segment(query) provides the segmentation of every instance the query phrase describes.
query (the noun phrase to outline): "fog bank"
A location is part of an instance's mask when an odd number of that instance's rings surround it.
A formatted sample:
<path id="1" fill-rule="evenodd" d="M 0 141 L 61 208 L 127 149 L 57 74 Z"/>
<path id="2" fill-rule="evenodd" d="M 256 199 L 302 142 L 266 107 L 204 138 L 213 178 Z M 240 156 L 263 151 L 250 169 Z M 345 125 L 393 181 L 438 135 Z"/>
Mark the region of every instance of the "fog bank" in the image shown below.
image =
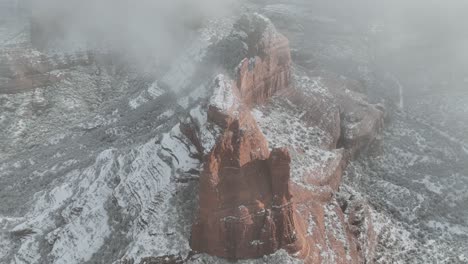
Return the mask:
<path id="1" fill-rule="evenodd" d="M 162 55 L 175 52 L 187 32 L 198 27 L 206 19 L 227 15 L 233 3 L 231 0 L 92 0 L 33 0 L 32 7 L 34 22 L 40 26 L 41 33 L 48 37 L 52 36 L 61 40 L 68 45 L 101 45 L 112 46 L 143 56 L 149 52 L 157 52 Z"/>

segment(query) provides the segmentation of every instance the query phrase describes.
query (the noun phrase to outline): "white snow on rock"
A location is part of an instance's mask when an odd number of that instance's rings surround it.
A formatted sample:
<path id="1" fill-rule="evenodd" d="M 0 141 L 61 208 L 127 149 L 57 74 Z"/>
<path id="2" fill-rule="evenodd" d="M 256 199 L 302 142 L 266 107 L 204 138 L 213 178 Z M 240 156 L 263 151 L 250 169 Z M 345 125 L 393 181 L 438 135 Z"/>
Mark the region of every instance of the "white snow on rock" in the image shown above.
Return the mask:
<path id="1" fill-rule="evenodd" d="M 174 220 L 178 213 L 170 201 L 177 187 L 171 181 L 173 175 L 199 166 L 199 161 L 190 156 L 196 150 L 187 148 L 185 142 L 180 141 L 183 137 L 180 131 L 179 124 L 168 133 L 163 135 L 159 145 L 153 140 L 130 154 L 133 161 L 128 169 L 129 173 L 115 189 L 114 196 L 117 200 L 120 207 L 124 208 L 129 214 L 138 216 L 129 233 L 132 242 L 128 247 L 125 257 L 134 259 L 138 262 L 141 257 L 163 255 L 172 253 L 176 254 L 181 251 L 189 251 L 188 241 L 185 234 L 181 234 L 175 227 L 177 224 Z M 120 156 L 119 161 L 125 163 L 130 157 Z M 171 234 L 169 238 L 167 233 Z"/>
<path id="2" fill-rule="evenodd" d="M 199 133 L 198 135 L 201 144 L 206 154 L 213 149 L 216 143 L 218 136 L 221 132 L 221 128 L 214 126 L 209 126 L 207 114 L 207 110 L 200 106 L 198 106 L 191 110 L 190 115 L 192 119 L 196 124 L 199 129 Z"/>
<path id="3" fill-rule="evenodd" d="M 214 107 L 223 113 L 227 113 L 231 110 L 236 108 L 240 103 L 238 99 L 234 94 L 232 85 L 232 81 L 224 75 L 220 74 L 215 79 L 215 88 L 212 96 L 210 99 L 210 105 Z"/>
<path id="4" fill-rule="evenodd" d="M 94 165 L 82 171 L 73 171 L 66 176 L 71 181 L 48 192 L 38 193 L 33 211 L 26 218 L 26 222 L 13 228 L 12 232 L 28 228 L 34 230 L 35 234 L 24 241 L 16 255 L 17 263 L 38 263 L 40 255 L 38 251 L 40 246 L 37 238 L 55 229 L 53 246 L 50 255 L 54 263 L 78 263 L 88 260 L 96 250 L 100 248 L 104 242 L 105 237 L 109 235 L 110 231 L 107 224 L 107 214 L 103 204 L 112 191 L 106 183 L 113 175 L 113 150 L 106 150 L 97 157 Z M 61 211 L 61 215 L 66 223 L 63 227 L 57 227 L 55 223 L 56 219 L 51 218 L 51 214 L 57 216 L 57 211 Z M 73 213 L 74 208 L 81 208 L 78 216 Z M 62 206 L 67 206 L 62 211 Z M 69 198 L 68 204 L 64 204 Z"/>
<path id="5" fill-rule="evenodd" d="M 292 180 L 298 183 L 302 183 L 302 176 L 306 173 L 320 177 L 325 177 L 329 176 L 329 168 L 337 167 L 342 157 L 342 150 L 328 150 L 327 147 L 330 143 L 331 139 L 328 134 L 317 126 L 307 125 L 301 118 L 301 109 L 297 109 L 289 102 L 285 102 L 278 98 L 274 98 L 270 105 L 264 109 L 257 108 L 252 111 L 262 131 L 265 135 L 271 148 L 287 146 L 293 159 L 292 166 Z"/>
<path id="6" fill-rule="evenodd" d="M 91 259 L 94 253 L 98 252 L 113 231 L 105 204 L 111 199 L 115 199 L 119 207 L 123 209 L 123 213 L 136 218 L 131 224 L 129 235 L 132 242 L 128 247 L 127 256 L 138 260 L 143 257 L 189 250 L 187 234 L 176 233 L 173 219 L 178 213 L 170 203 L 177 187 L 171 181 L 175 175 L 200 166 L 199 161 L 191 157 L 196 150 L 184 140 L 178 124 L 170 132 L 163 135 L 161 140 L 153 139 L 145 144 L 122 152 L 112 148 L 101 152 L 90 167 L 72 171 L 65 176 L 66 181 L 51 190 L 37 193 L 33 209 L 25 216 L 25 220 L 8 231 L 14 233 L 28 232 L 15 255 L 15 263 L 41 263 L 41 238 L 45 237 L 52 248 L 48 256 L 52 263 L 82 263 Z M 63 224 L 58 224 L 57 218 L 62 218 Z M 172 233 L 171 238 L 167 238 L 166 233 Z"/>

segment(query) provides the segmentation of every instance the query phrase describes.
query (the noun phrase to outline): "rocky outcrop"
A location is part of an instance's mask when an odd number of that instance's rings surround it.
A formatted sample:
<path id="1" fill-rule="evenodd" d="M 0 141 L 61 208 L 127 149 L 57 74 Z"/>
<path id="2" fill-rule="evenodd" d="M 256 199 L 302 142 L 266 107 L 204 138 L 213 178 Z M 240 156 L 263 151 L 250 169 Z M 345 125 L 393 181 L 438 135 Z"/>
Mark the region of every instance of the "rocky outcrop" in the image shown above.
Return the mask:
<path id="1" fill-rule="evenodd" d="M 291 80 L 291 56 L 289 46 L 289 41 L 282 35 L 278 33 L 271 22 L 260 15 L 245 17 L 238 22 L 238 28 L 245 33 L 240 36 L 246 36 L 243 40 L 246 45 L 248 53 L 248 57 L 243 59 L 237 69 L 237 86 L 244 102 L 250 106 L 259 104 L 263 104 L 276 93 L 280 91 L 285 91 L 289 88 Z"/>
<path id="2" fill-rule="evenodd" d="M 210 121 L 223 127 L 224 131 L 218 140 L 216 145 L 206 158 L 202 175 L 200 179 L 200 204 L 199 215 L 193 226 L 192 232 L 191 245 L 194 250 L 232 259 L 256 258 L 264 255 L 273 253 L 280 248 L 287 248 L 294 252 L 302 249 L 303 239 L 298 236 L 297 228 L 301 225 L 296 214 L 289 185 L 291 159 L 286 149 L 275 149 L 270 153 L 267 142 L 251 114 L 249 109 L 238 97 L 229 82 L 225 80 L 221 75 L 215 81 L 216 88 L 209 107 L 208 116 Z"/>
<path id="3" fill-rule="evenodd" d="M 247 106 L 252 106 L 266 103 L 275 93 L 290 91 L 291 86 L 291 66 L 292 62 L 288 39 L 278 32 L 270 20 L 263 16 L 258 14 L 242 16 L 235 24 L 232 33 L 213 48 L 213 54 L 216 59 L 229 73 L 231 78 L 235 80 L 235 84 L 242 100 Z"/>
<path id="4" fill-rule="evenodd" d="M 323 79 L 329 89 L 317 88 L 318 80 L 307 84 L 307 89 L 291 88 L 291 61 L 287 40 L 276 31 L 269 21 L 259 15 L 242 19 L 236 26 L 230 41 L 245 43 L 242 53 L 246 55 L 236 69 L 235 82 L 221 74 L 215 79 L 213 93 L 207 108 L 208 122 L 221 129 L 214 146 L 205 156 L 203 171 L 200 178 L 199 211 L 192 228 L 191 245 L 193 250 L 231 259 L 257 258 L 283 249 L 308 263 L 360 263 L 364 261 L 361 245 L 367 235 L 371 241 L 373 235 L 371 223 L 365 223 L 366 228 L 356 228 L 363 225 L 357 216 L 357 206 L 352 206 L 347 212 L 349 219 L 335 196 L 340 187 L 343 172 L 349 160 L 379 138 L 383 124 L 383 111 L 377 106 L 369 104 L 363 95 L 347 88 L 347 82 L 334 86 Z M 288 141 L 293 137 L 285 132 L 283 146 L 270 150 L 269 145 L 251 112 L 251 108 L 268 103 L 274 95 L 282 95 L 286 105 L 299 111 L 298 116 L 290 116 L 290 120 L 295 119 L 309 127 L 314 127 L 319 130 L 316 150 L 311 150 L 302 142 Z M 197 147 L 201 145 L 196 126 L 187 125 L 186 134 Z M 305 164 L 301 170 L 293 170 L 293 166 L 299 159 Z M 316 157 L 317 153 L 328 152 L 329 158 Z M 290 150 L 297 156 L 294 162 Z M 283 122 L 276 119 L 273 125 Z M 281 129 L 272 131 L 278 134 Z M 365 248 L 372 250 L 371 245 Z"/>
<path id="5" fill-rule="evenodd" d="M 206 158 L 202 175 L 200 179 L 200 203 L 199 214 L 192 230 L 191 246 L 194 250 L 232 259 L 256 258 L 272 253 L 284 247 L 294 254 L 304 248 L 303 225 L 293 203 L 290 185 L 290 167 L 291 159 L 287 148 L 275 149 L 270 152 L 267 141 L 250 112 L 251 106 L 266 103 L 276 92 L 289 90 L 290 84 L 290 76 L 291 58 L 287 39 L 276 31 L 270 21 L 259 15 L 243 17 L 237 24 L 231 38 L 235 38 L 234 42 L 241 42 L 241 53 L 246 56 L 236 69 L 236 82 L 222 75 L 215 78 L 213 95 L 208 106 L 208 121 L 224 129 L 214 147 Z"/>
<path id="6" fill-rule="evenodd" d="M 348 159 L 355 158 L 359 153 L 369 149 L 369 148 L 379 144 L 382 139 L 384 124 L 385 110 L 382 104 L 370 104 L 366 96 L 361 91 L 355 81 L 333 75 L 323 79 L 324 85 L 326 85 L 334 97 L 340 107 L 341 131 L 338 147 L 346 149 L 346 154 Z"/>

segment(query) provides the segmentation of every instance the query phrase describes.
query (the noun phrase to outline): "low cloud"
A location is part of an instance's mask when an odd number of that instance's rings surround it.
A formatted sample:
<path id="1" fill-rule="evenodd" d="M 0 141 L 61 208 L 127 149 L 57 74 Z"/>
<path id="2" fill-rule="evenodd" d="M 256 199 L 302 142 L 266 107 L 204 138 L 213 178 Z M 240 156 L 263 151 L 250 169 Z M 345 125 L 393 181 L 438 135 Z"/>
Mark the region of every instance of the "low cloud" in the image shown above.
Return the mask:
<path id="1" fill-rule="evenodd" d="M 204 20 L 218 16 L 225 16 L 234 2 L 230 0 L 32 0 L 32 9 L 34 20 L 41 32 L 48 39 L 59 39 L 70 45 L 87 43 L 87 45 L 110 45 L 131 52 L 139 54 L 158 51 L 162 54 L 172 53 L 188 31 L 198 26 Z"/>

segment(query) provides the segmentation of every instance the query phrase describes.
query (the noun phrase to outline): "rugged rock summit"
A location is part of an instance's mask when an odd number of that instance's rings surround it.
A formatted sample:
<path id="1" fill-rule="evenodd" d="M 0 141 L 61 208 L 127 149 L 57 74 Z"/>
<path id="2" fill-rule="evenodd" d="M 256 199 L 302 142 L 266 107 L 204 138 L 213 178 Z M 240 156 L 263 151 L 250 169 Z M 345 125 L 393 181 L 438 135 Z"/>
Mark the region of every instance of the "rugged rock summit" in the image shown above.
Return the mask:
<path id="1" fill-rule="evenodd" d="M 259 15 L 255 16 L 245 17 L 238 23 L 240 29 L 244 31 L 247 37 L 244 41 L 248 49 L 248 56 L 242 60 L 237 69 L 237 86 L 244 102 L 248 105 L 263 104 L 276 93 L 282 90 L 286 90 L 290 86 L 291 78 L 291 56 L 289 46 L 289 41 L 282 35 L 278 33 L 271 22 L 267 19 Z"/>
<path id="2" fill-rule="evenodd" d="M 289 184 L 291 159 L 286 149 L 275 149 L 270 153 L 267 141 L 245 103 L 238 96 L 235 91 L 236 87 L 232 87 L 221 75 L 215 81 L 215 93 L 211 100 L 208 115 L 210 121 L 224 128 L 222 133 L 213 149 L 206 158 L 203 173 L 200 179 L 200 209 L 199 216 L 193 226 L 191 244 L 193 249 L 214 255 L 233 259 L 256 258 L 273 253 L 278 249 L 286 247 L 297 250 L 301 248 L 302 239 L 297 236 L 298 217 L 296 215 Z"/>
<path id="3" fill-rule="evenodd" d="M 208 122 L 220 128 L 215 146 L 205 155 L 203 171 L 200 178 L 199 213 L 192 227 L 191 248 L 197 251 L 231 259 L 242 259 L 257 258 L 284 249 L 309 263 L 318 263 L 329 261 L 336 263 L 357 263 L 363 259 L 362 246 L 367 250 L 375 239 L 370 222 L 359 232 L 352 228 L 334 196 L 339 188 L 343 171 L 349 159 L 365 147 L 373 143 L 381 132 L 383 112 L 365 101 L 364 96 L 347 88 L 350 83 L 343 80 L 339 85 L 331 85 L 328 94 L 293 86 L 291 75 L 291 58 L 287 39 L 276 31 L 270 21 L 259 15 L 241 18 L 228 40 L 235 42 L 239 40 L 245 44 L 243 51 L 245 55 L 236 69 L 236 82 L 221 74 L 214 81 L 213 95 L 208 105 Z M 269 103 L 277 94 L 282 94 L 286 103 L 302 109 L 301 122 L 323 129 L 327 143 L 319 145 L 319 149 L 332 152 L 326 161 L 299 153 L 308 153 L 307 149 L 291 141 L 270 150 L 268 141 L 252 114 L 252 107 L 268 107 Z M 299 172 L 293 169 L 294 165 L 290 150 L 297 156 L 306 156 L 310 164 L 318 163 L 318 167 Z M 323 258 L 322 249 L 333 250 L 333 258 Z M 369 239 L 366 245 L 361 245 L 357 236 L 365 236 Z M 347 149 L 334 150 L 338 145 Z"/>
<path id="4" fill-rule="evenodd" d="M 239 34 L 246 45 L 245 51 L 249 57 L 244 58 L 237 68 L 237 81 L 232 81 L 221 75 L 216 78 L 214 92 L 209 104 L 208 113 L 208 120 L 224 129 L 211 152 L 207 155 L 200 181 L 200 208 L 199 216 L 193 226 L 191 244 L 193 249 L 215 255 L 232 259 L 255 258 L 272 253 L 281 248 L 287 248 L 291 251 L 297 252 L 303 247 L 304 237 L 297 230 L 302 225 L 294 207 L 290 187 L 290 165 L 291 159 L 287 149 L 275 149 L 270 152 L 267 141 L 250 112 L 252 106 L 266 103 L 277 91 L 289 89 L 291 59 L 287 39 L 276 31 L 270 21 L 259 15 L 245 17 L 236 25 L 246 34 Z"/>

